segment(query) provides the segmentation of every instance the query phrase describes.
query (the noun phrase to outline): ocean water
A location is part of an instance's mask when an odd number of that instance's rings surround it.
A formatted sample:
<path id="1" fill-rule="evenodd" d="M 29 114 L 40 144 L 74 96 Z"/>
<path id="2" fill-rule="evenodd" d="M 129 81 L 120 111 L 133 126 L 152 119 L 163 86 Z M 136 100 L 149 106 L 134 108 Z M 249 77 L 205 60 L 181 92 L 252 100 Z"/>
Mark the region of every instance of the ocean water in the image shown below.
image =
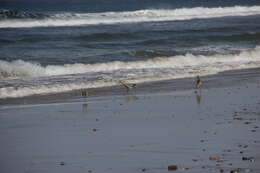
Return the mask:
<path id="1" fill-rule="evenodd" d="M 131 82 L 147 82 L 200 75 L 214 74 L 226 70 L 260 67 L 260 0 L 220 0 L 216 1 L 196 0 L 184 0 L 180 1 L 166 0 L 162 1 L 148 0 L 78 0 L 72 1 L 64 0 L 48 1 L 40 0 L 36 2 L 31 0 L 0 0 L 0 99 L 22 97 L 37 94 L 49 94 L 80 89 L 102 87 L 118 85 L 117 80 L 125 80 Z"/>

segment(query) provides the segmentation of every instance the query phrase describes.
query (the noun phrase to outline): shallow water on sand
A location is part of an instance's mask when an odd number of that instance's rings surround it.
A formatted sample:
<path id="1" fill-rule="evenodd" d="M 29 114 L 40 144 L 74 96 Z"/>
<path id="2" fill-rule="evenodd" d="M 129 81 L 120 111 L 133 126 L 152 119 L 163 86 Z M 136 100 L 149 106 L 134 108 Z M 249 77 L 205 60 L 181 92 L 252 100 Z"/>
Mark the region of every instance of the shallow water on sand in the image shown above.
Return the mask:
<path id="1" fill-rule="evenodd" d="M 225 173 L 239 168 L 240 172 L 252 172 L 256 173 L 260 171 L 258 149 L 260 144 L 259 121 L 259 82 L 238 83 L 229 86 L 227 79 L 227 86 L 207 88 L 195 94 L 193 90 L 160 92 L 144 95 L 135 95 L 107 96 L 108 99 L 101 98 L 100 100 L 92 101 L 87 99 L 83 102 L 60 104 L 37 105 L 24 107 L 0 108 L 0 123 L 2 144 L 0 149 L 1 171 L 11 173 L 19 171 L 30 172 L 127 172 L 167 172 L 168 165 L 177 165 L 179 172 L 188 169 L 192 172 L 218 172 L 223 169 Z M 252 157 L 254 162 L 241 159 L 244 157 Z M 210 156 L 218 156 L 219 160 L 210 160 Z M 217 78 L 202 79 L 209 82 Z"/>

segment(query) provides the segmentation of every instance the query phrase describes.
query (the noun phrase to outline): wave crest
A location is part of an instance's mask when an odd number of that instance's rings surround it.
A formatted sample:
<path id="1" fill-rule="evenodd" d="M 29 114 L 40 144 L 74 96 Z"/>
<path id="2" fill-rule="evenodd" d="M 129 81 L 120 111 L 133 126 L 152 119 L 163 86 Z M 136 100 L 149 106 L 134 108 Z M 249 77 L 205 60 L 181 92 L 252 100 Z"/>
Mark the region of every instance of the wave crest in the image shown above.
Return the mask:
<path id="1" fill-rule="evenodd" d="M 260 15 L 260 6 L 235 6 L 233 7 L 225 7 L 211 8 L 199 7 L 191 8 L 169 9 L 153 9 L 133 11 L 121 12 L 114 12 L 92 13 L 69 13 L 51 14 L 53 15 L 46 14 L 30 13 L 7 10 L 3 11 L 0 11 L 0 18 L 11 19 L 18 19 L 16 20 L 5 20 L 0 22 L 0 28 L 21 27 L 38 27 L 61 26 L 74 26 L 87 25 L 110 24 L 122 23 L 145 22 L 172 21 L 181 20 L 200 19 L 221 17 L 232 16 L 237 16 Z M 23 19 L 27 18 L 31 20 L 18 20 L 22 18 Z"/>
<path id="2" fill-rule="evenodd" d="M 187 54 L 170 57 L 159 57 L 151 59 L 139 61 L 128 62 L 116 61 L 103 63 L 89 64 L 76 63 L 76 64 L 55 65 L 41 66 L 40 64 L 28 62 L 21 60 L 11 61 L 11 62 L 0 60 L 0 78 L 23 77 L 51 76 L 60 75 L 77 74 L 81 73 L 96 72 L 103 72 L 120 70 L 143 69 L 152 69 L 175 68 L 182 68 L 191 67 L 189 68 L 208 66 L 213 66 L 216 64 L 229 64 L 240 65 L 246 63 L 252 62 L 256 62 L 260 61 L 260 47 L 257 47 L 256 49 L 243 51 L 237 54 L 229 54 L 225 55 L 219 54 L 208 56 Z"/>
<path id="3" fill-rule="evenodd" d="M 144 61 L 126 62 L 119 62 L 121 61 L 92 64 L 77 64 L 55 65 L 50 65 L 45 67 L 35 63 L 27 62 L 20 60 L 10 62 L 4 61 L 0 61 L 0 78 L 4 78 L 2 87 L 0 87 L 0 99 L 22 97 L 37 94 L 46 94 L 71 91 L 83 88 L 96 88 L 117 85 L 116 81 L 122 79 L 132 80 L 134 82 L 154 81 L 158 80 L 171 79 L 183 77 L 191 77 L 195 75 L 199 75 L 214 74 L 222 71 L 256 67 L 260 67 L 260 47 L 252 50 L 243 51 L 237 54 L 231 54 L 223 55 L 219 54 L 210 56 L 196 56 L 191 54 L 187 54 L 182 56 L 164 57 L 160 57 Z M 7 80 L 11 77 L 26 77 L 29 76 L 49 76 L 49 77 L 17 80 Z M 54 76 L 56 75 L 65 75 L 63 76 Z M 79 75 L 70 75 L 69 74 L 77 74 Z M 77 73 L 87 73 L 85 74 L 79 74 Z"/>
<path id="4" fill-rule="evenodd" d="M 0 80 L 1 78 L 20 77 L 24 77 L 28 76 L 32 77 L 37 76 L 41 76 L 45 74 L 45 68 L 40 65 L 36 63 L 28 62 L 21 60 L 17 60 L 9 62 L 7 61 L 0 60 Z"/>
<path id="5" fill-rule="evenodd" d="M 16 10 L 0 10 L 0 20 L 3 19 L 1 20 L 6 19 L 4 20 L 9 19 L 43 19 L 49 17 L 50 17 L 50 15 L 39 13 L 32 13 L 24 12 Z"/>

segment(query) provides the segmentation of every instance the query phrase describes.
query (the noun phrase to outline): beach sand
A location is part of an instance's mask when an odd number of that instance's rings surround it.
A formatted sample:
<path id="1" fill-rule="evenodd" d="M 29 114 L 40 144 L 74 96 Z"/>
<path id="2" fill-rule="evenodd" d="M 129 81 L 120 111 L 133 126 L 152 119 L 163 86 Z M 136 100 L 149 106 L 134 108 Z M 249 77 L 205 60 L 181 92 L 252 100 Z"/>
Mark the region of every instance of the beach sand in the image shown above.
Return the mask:
<path id="1" fill-rule="evenodd" d="M 127 93 L 121 86 L 117 86 L 112 89 L 91 89 L 89 97 L 83 98 L 71 93 L 64 94 L 60 99 L 45 99 L 52 96 L 43 96 L 1 100 L 0 115 L 0 173 L 7 173 L 88 173 L 130 173 L 147 172 L 152 173 L 175 172 L 190 172 L 194 173 L 209 172 L 260 172 L 260 69 L 231 71 L 211 76 L 202 77 L 204 85 L 201 91 L 193 89 L 194 79 L 182 79 L 138 85 L 138 88 Z M 167 169 L 171 166 L 172 170 Z"/>

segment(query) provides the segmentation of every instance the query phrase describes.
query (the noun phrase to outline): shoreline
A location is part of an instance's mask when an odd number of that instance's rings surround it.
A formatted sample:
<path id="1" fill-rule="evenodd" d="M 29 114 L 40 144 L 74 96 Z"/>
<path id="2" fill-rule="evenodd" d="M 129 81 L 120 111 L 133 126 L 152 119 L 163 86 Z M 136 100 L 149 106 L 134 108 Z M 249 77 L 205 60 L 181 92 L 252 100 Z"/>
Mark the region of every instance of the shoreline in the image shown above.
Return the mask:
<path id="1" fill-rule="evenodd" d="M 205 85 L 201 92 L 195 93 L 191 84 L 194 79 L 183 79 L 166 81 L 152 84 L 144 84 L 132 93 L 126 93 L 124 88 L 117 87 L 111 94 L 111 90 L 101 90 L 105 95 L 87 98 L 78 98 L 54 103 L 15 105 L 0 108 L 0 137 L 2 141 L 0 151 L 0 171 L 11 173 L 21 172 L 59 173 L 74 172 L 83 173 L 87 172 L 136 173 L 144 172 L 151 173 L 166 173 L 170 171 L 199 173 L 204 172 L 235 172 L 244 173 L 249 172 L 256 173 L 260 172 L 260 154 L 259 150 L 260 144 L 260 114 L 259 75 L 260 69 L 228 72 L 217 75 L 202 77 Z"/>
<path id="2" fill-rule="evenodd" d="M 55 104 L 76 103 L 92 101 L 98 99 L 105 99 L 105 97 L 109 97 L 131 95 L 145 95 L 153 93 L 160 93 L 172 91 L 179 92 L 181 91 L 194 90 L 195 78 L 184 78 L 165 80 L 150 82 L 146 82 L 138 84 L 137 88 L 130 90 L 130 92 L 126 92 L 126 89 L 122 85 L 118 85 L 110 87 L 93 88 L 87 89 L 75 90 L 67 92 L 47 94 L 36 95 L 21 97 L 0 99 L 0 107 L 11 106 L 32 105 Z M 238 85 L 248 83 L 254 83 L 260 80 L 260 68 L 248 68 L 250 69 L 231 70 L 220 72 L 216 74 L 203 76 L 201 77 L 204 82 L 203 88 L 206 89 L 231 86 Z M 81 96 L 81 91 L 88 91 L 88 97 Z"/>
<path id="3" fill-rule="evenodd" d="M 78 0 L 74 2 L 66 0 L 32 2 L 32 0 L 19 0 L 25 3 L 13 1 L 9 3 L 4 0 L 7 9 L 0 11 L 0 83 L 0 173 L 172 173 L 260 173 L 260 21 L 260 0 L 242 1 L 229 0 L 215 1 L 195 0 L 174 1 L 170 0 L 160 1 L 90 1 Z"/>

